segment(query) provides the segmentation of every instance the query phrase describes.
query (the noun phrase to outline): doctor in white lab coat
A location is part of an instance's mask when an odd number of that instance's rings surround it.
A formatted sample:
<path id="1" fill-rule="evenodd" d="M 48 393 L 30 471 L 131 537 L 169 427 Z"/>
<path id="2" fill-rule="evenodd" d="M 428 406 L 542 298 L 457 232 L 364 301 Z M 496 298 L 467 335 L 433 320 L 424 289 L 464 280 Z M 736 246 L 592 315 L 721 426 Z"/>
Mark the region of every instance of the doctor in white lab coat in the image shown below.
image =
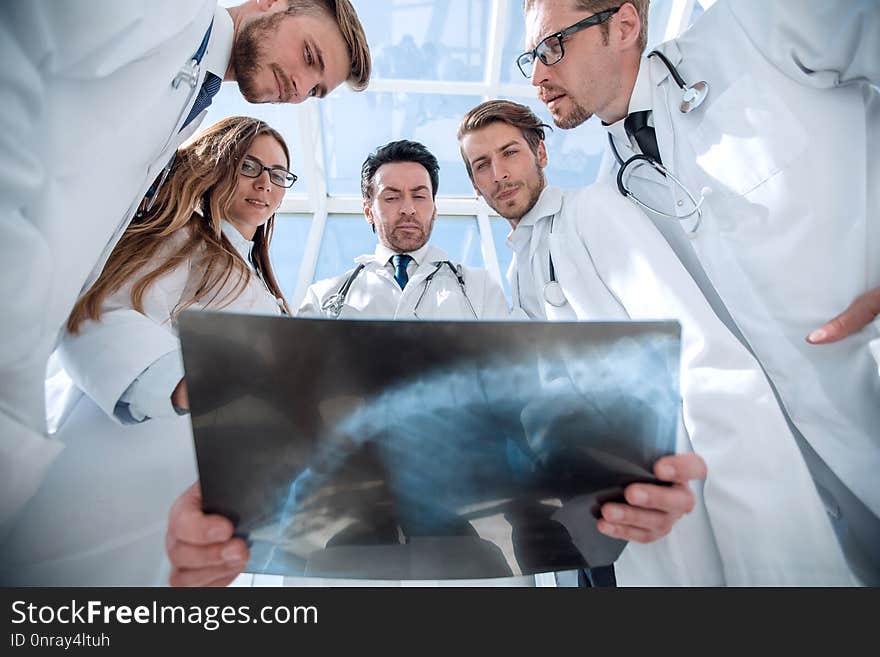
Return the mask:
<path id="1" fill-rule="evenodd" d="M 182 390 L 183 369 L 176 327 L 176 315 L 186 307 L 276 315 L 287 310 L 268 258 L 268 234 L 287 185 L 296 179 L 285 171 L 290 159 L 281 135 L 256 118 L 232 117 L 212 126 L 178 152 L 177 162 L 153 209 L 121 238 L 98 282 L 76 306 L 59 350 L 62 362 L 81 395 L 55 437 L 67 447 L 50 468 L 48 478 L 22 510 L 0 550 L 0 580 L 6 584 L 83 586 L 160 585 L 168 578 L 163 539 L 169 511 L 175 497 L 197 477 L 186 397 Z M 210 193 L 211 203 L 193 210 L 185 199 L 201 199 Z M 136 303 L 136 291 L 152 272 L 158 272 Z M 220 205 L 231 185 L 232 201 Z M 257 161 L 275 168 L 270 173 Z"/>
<path id="2" fill-rule="evenodd" d="M 657 47 L 670 64 L 657 55 L 642 58 L 648 2 L 625 3 L 602 23 L 568 36 L 563 57 L 556 62 L 537 59 L 526 69 L 558 126 L 572 129 L 594 114 L 604 121 L 618 155 L 608 155 L 606 177 L 612 185 L 621 161 L 654 150 L 672 176 L 634 174 L 627 183 L 634 197 L 654 209 L 650 216 L 725 323 L 739 331 L 769 376 L 795 429 L 805 440 L 801 447 L 853 564 L 865 582 L 880 583 L 880 489 L 875 482 L 880 463 L 880 379 L 871 344 L 879 335 L 877 321 L 835 344 L 810 344 L 826 341 L 814 331 L 860 296 L 859 313 L 869 322 L 880 282 L 880 92 L 880 4 L 870 1 L 757 2 L 752 0 L 718 1 L 680 37 Z M 536 0 L 526 8 L 527 47 L 591 15 L 570 5 Z M 686 86 L 705 81 L 700 104 L 680 88 L 674 69 Z M 698 215 L 687 195 L 706 198 Z"/>
<path id="3" fill-rule="evenodd" d="M 297 315 L 335 318 L 453 320 L 508 319 L 510 311 L 501 287 L 485 269 L 467 267 L 451 262 L 443 250 L 428 242 L 437 213 L 434 203 L 439 180 L 437 159 L 421 144 L 404 140 L 387 144 L 368 157 L 363 167 L 362 186 L 365 217 L 377 234 L 378 242 L 374 253 L 355 258 L 355 268 L 338 276 L 319 281 L 310 286 Z M 287 578 L 285 583 L 294 585 L 363 584 L 357 580 L 316 580 L 312 578 Z M 534 576 L 519 576 L 489 580 L 501 586 L 530 586 L 534 584 Z M 486 585 L 488 580 L 453 580 L 448 585 Z M 395 266 L 401 254 L 408 260 Z M 402 284 L 401 271 L 405 267 L 406 277 Z"/>
<path id="4" fill-rule="evenodd" d="M 417 249 L 407 253 L 412 259 L 407 266 L 407 282 L 403 290 L 395 277 L 395 268 L 391 260 L 398 252 L 379 241 L 374 253 L 360 256 L 355 259 L 356 267 L 338 276 L 316 282 L 309 287 L 304 300 L 298 311 L 298 315 L 347 319 L 358 318 L 455 320 L 470 319 L 506 319 L 510 313 L 507 302 L 498 283 L 491 278 L 487 270 L 463 266 L 452 262 L 443 250 L 427 242 Z"/>
<path id="5" fill-rule="evenodd" d="M 370 72 L 369 54 L 362 28 L 349 2 L 340 3 L 340 18 L 302 13 L 272 23 L 270 15 L 287 9 L 284 0 L 253 0 L 239 7 L 218 10 L 215 0 L 158 0 L 119 3 L 95 0 L 50 3 L 13 0 L 0 4 L 0 131 L 4 135 L 0 156 L 0 263 L 0 300 L 5 308 L 0 350 L 0 536 L 9 529 L 4 524 L 35 491 L 63 443 L 46 437 L 43 387 L 47 360 L 78 294 L 92 282 L 153 181 L 165 167 L 176 147 L 194 131 L 205 113 L 194 106 L 210 72 L 214 77 L 204 90 L 216 91 L 220 80 L 237 80 L 243 94 L 253 102 L 300 102 L 313 95 L 323 96 L 347 79 L 355 88 L 365 88 Z M 325 68 L 319 71 L 302 40 L 281 38 L 278 31 L 295 23 L 323 52 Z M 271 63 L 285 55 L 283 68 L 292 82 L 280 89 Z M 258 37 L 262 55 L 246 48 L 245 33 Z"/>
<path id="6" fill-rule="evenodd" d="M 487 270 L 468 267 L 450 261 L 446 253 L 429 242 L 437 212 L 435 200 L 439 183 L 439 165 L 434 155 L 421 143 L 401 139 L 384 145 L 368 156 L 362 166 L 361 183 L 364 216 L 378 238 L 374 253 L 356 257 L 354 268 L 338 276 L 319 281 L 310 286 L 298 311 L 299 315 L 347 319 L 356 318 L 456 320 L 508 319 L 510 310 L 499 283 L 491 278 Z"/>
<path id="7" fill-rule="evenodd" d="M 855 584 L 810 474 L 756 361 L 716 317 L 676 257 L 645 215 L 605 183 L 567 192 L 546 185 L 542 169 L 548 164 L 541 122 L 527 107 L 506 101 L 490 101 L 470 110 L 459 131 L 463 154 L 477 192 L 515 228 L 507 240 L 515 252 L 509 275 L 515 302 L 532 318 L 553 320 L 676 319 L 682 324 L 681 369 L 682 423 L 677 452 L 698 452 L 709 467 L 705 486 L 696 486 L 697 504 L 663 539 L 649 545 L 640 544 L 637 533 L 612 534 L 632 539 L 614 566 L 619 585 L 662 586 L 848 585 Z M 600 530 L 611 524 L 628 533 L 612 518 L 616 505 L 603 506 Z"/>
<path id="8" fill-rule="evenodd" d="M 335 277 L 316 282 L 309 287 L 297 315 L 348 319 L 352 318 L 458 320 L 507 319 L 510 311 L 499 283 L 491 278 L 487 270 L 468 267 L 450 261 L 446 253 L 429 242 L 437 212 L 435 200 L 439 183 L 439 165 L 434 155 L 421 143 L 405 140 L 387 143 L 369 155 L 362 166 L 361 184 L 364 216 L 378 238 L 374 253 L 356 257 L 354 268 Z"/>

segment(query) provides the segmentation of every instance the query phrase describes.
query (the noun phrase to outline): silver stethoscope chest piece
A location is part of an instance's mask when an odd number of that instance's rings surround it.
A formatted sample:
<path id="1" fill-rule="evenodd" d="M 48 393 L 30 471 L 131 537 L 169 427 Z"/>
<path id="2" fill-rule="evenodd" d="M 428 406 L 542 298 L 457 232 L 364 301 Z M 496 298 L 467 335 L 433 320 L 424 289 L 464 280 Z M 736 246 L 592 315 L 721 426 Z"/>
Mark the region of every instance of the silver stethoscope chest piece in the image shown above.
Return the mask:
<path id="1" fill-rule="evenodd" d="M 554 280 L 545 284 L 543 291 L 544 297 L 546 302 L 555 307 L 561 307 L 566 305 L 567 301 L 560 284 Z"/>
<path id="2" fill-rule="evenodd" d="M 708 94 L 708 83 L 704 81 L 699 81 L 684 88 L 681 102 L 679 108 L 682 113 L 688 113 L 702 104 Z"/>
<path id="3" fill-rule="evenodd" d="M 696 82 L 690 85 L 686 83 L 676 68 L 662 52 L 655 50 L 648 54 L 648 58 L 655 56 L 659 58 L 665 66 L 673 79 L 682 92 L 682 98 L 679 108 L 680 112 L 686 114 L 699 107 L 708 95 L 709 91 L 709 84 L 705 80 Z"/>

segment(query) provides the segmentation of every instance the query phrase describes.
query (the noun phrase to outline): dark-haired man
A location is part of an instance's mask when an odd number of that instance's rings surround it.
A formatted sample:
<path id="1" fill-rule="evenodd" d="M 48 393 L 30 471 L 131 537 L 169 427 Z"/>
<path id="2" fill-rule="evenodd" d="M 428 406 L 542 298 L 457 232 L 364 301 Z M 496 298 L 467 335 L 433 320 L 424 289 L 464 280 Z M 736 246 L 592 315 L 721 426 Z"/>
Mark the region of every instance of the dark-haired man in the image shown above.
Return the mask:
<path id="1" fill-rule="evenodd" d="M 298 314 L 348 318 L 354 316 L 386 318 L 456 319 L 492 319 L 507 318 L 509 310 L 500 285 L 489 276 L 487 270 L 466 267 L 450 261 L 446 253 L 429 242 L 437 212 L 435 201 L 439 179 L 439 165 L 435 157 L 420 143 L 403 140 L 384 145 L 368 157 L 362 167 L 361 185 L 364 216 L 376 234 L 378 242 L 374 253 L 355 258 L 355 268 L 333 278 L 317 282 L 309 288 Z"/>

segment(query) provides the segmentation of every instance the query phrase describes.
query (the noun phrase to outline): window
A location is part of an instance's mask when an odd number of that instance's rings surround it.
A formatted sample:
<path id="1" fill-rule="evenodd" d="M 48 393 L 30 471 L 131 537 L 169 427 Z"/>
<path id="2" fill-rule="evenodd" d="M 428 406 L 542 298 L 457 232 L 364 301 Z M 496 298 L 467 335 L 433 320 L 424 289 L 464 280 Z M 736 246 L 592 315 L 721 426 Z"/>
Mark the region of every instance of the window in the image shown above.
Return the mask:
<path id="1" fill-rule="evenodd" d="M 311 216 L 306 214 L 278 214 L 275 221 L 274 230 L 270 247 L 270 255 L 274 272 L 285 296 L 291 305 L 296 292 L 296 285 L 303 259 L 307 240 L 311 225 Z"/>
<path id="2" fill-rule="evenodd" d="M 204 126 L 231 114 L 260 117 L 282 133 L 292 152 L 292 169 L 300 179 L 287 193 L 278 216 L 271 252 L 276 273 L 291 306 L 297 307 L 311 281 L 338 275 L 351 268 L 354 256 L 374 251 L 375 239 L 361 213 L 359 170 L 368 153 L 391 140 L 405 138 L 421 141 L 434 152 L 441 164 L 438 211 L 432 242 L 446 251 L 451 259 L 472 266 L 485 266 L 510 291 L 504 278 L 511 256 L 505 241 L 510 226 L 476 197 L 460 158 L 455 133 L 462 114 L 488 98 L 506 98 L 529 105 L 550 126 L 551 118 L 513 62 L 525 45 L 520 0 L 352 0 L 369 36 L 375 73 L 367 92 L 353 93 L 344 86 L 322 101 L 310 100 L 298 106 L 250 105 L 241 98 L 234 84 L 225 84 L 210 107 Z M 576 130 L 566 131 L 555 128 L 548 132 L 548 181 L 559 187 L 577 187 L 595 180 L 605 150 L 605 135 L 595 117 Z M 650 5 L 649 48 L 673 36 L 712 4 L 712 0 L 652 0 Z M 239 0 L 221 0 L 224 7 L 238 4 Z"/>

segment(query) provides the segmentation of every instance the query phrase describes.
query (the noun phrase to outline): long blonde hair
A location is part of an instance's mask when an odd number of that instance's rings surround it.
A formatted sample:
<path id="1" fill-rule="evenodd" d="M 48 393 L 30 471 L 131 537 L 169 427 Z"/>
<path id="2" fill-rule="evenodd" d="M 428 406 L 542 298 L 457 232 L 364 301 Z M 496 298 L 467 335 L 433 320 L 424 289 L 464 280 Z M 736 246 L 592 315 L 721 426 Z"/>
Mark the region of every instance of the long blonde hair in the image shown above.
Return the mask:
<path id="1" fill-rule="evenodd" d="M 245 290 L 252 275 L 248 264 L 243 261 L 221 230 L 221 222 L 232 202 L 239 175 L 240 163 L 256 137 L 267 134 L 278 141 L 290 163 L 289 150 L 282 136 L 264 122 L 250 117 L 231 117 L 214 124 L 193 140 L 179 148 L 168 178 L 159 190 L 152 208 L 148 212 L 138 213 L 115 247 L 96 282 L 77 302 L 68 319 L 67 330 L 75 334 L 84 320 L 100 320 L 105 299 L 133 279 L 130 296 L 132 308 L 144 313 L 143 300 L 147 289 L 160 278 L 197 255 L 201 275 L 190 296 L 182 298 L 172 313 L 172 318 L 186 308 L 204 299 L 207 304 L 222 307 L 232 302 Z M 284 312 L 290 313 L 270 263 L 269 248 L 275 218 L 274 213 L 254 234 L 254 265 L 273 295 L 282 300 Z M 156 256 L 176 231 L 187 231 L 187 239 L 163 259 Z"/>

